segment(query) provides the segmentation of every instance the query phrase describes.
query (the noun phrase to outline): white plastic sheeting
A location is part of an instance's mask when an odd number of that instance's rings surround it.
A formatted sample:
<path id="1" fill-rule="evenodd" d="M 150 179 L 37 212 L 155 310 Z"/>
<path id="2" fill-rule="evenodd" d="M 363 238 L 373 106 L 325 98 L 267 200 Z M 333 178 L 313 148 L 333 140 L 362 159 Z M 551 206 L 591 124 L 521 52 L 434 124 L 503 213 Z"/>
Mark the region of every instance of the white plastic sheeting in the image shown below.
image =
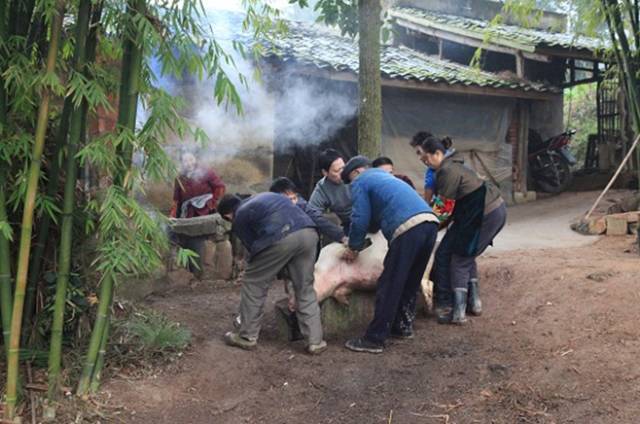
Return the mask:
<path id="1" fill-rule="evenodd" d="M 512 176 L 512 146 L 505 140 L 516 103 L 512 98 L 471 95 L 457 95 L 411 90 L 384 90 L 383 95 L 383 155 L 391 157 L 395 164 L 396 172 L 408 175 L 419 189 L 423 187 L 425 167 L 418 159 L 409 144 L 411 138 L 417 131 L 428 131 L 439 137 L 448 136 L 452 138 L 455 149 L 464 155 L 466 163 L 486 179 L 498 183 L 504 193 L 510 191 Z"/>

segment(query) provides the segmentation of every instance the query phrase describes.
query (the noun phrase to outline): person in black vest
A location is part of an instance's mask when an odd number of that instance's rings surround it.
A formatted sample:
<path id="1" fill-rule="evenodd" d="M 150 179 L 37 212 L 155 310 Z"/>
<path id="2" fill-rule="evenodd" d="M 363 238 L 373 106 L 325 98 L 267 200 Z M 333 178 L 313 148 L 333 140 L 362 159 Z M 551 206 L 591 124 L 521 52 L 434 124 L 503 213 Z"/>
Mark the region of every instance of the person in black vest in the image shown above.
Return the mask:
<path id="1" fill-rule="evenodd" d="M 463 324 L 466 320 L 466 310 L 475 315 L 481 314 L 482 308 L 479 292 L 476 258 L 484 252 L 504 226 L 506 221 L 506 206 L 498 188 L 494 185 L 481 179 L 476 172 L 465 166 L 462 155 L 456 152 L 447 157 L 446 148 L 440 139 L 430 135 L 419 144 L 424 154 L 423 161 L 436 171 L 436 194 L 456 201 L 452 217 L 452 223 L 435 254 L 434 273 L 435 284 L 439 287 L 450 287 L 453 292 L 453 304 L 450 312 L 439 317 L 441 323 Z"/>

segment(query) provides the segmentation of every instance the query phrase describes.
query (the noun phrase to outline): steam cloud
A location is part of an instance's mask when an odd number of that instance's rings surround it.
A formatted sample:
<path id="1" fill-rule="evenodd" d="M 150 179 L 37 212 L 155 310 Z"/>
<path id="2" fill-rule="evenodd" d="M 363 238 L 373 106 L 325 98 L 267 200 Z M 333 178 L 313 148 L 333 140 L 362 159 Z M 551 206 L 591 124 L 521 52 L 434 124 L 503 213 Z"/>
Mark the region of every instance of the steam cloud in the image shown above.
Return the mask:
<path id="1" fill-rule="evenodd" d="M 278 146 L 311 145 L 329 139 L 356 114 L 356 99 L 348 93 L 330 92 L 320 84 L 285 71 L 280 71 L 277 75 L 271 74 L 269 68 L 263 69 L 262 82 L 254 79 L 255 64 L 244 58 L 232 49 L 232 41 L 241 30 L 242 15 L 208 9 L 207 16 L 215 38 L 233 58 L 236 68 L 228 67 L 227 73 L 238 91 L 244 111 L 244 115 L 238 115 L 233 105 L 218 105 L 213 96 L 215 80 L 200 81 L 195 78 L 187 77 L 180 81 L 169 78 L 159 78 L 159 84 L 173 94 L 184 96 L 188 100 L 187 115 L 194 125 L 202 129 L 209 137 L 209 143 L 199 155 L 199 159 L 219 163 L 237 156 L 256 151 L 265 156 L 271 155 L 275 136 L 278 138 Z M 282 16 L 295 18 L 314 19 L 309 9 L 301 12 L 286 8 Z M 172 150 L 177 159 L 180 150 L 191 145 L 193 140 L 176 140 Z M 248 88 L 241 83 L 238 72 L 248 78 Z M 270 89 L 266 81 L 275 81 L 279 89 Z"/>

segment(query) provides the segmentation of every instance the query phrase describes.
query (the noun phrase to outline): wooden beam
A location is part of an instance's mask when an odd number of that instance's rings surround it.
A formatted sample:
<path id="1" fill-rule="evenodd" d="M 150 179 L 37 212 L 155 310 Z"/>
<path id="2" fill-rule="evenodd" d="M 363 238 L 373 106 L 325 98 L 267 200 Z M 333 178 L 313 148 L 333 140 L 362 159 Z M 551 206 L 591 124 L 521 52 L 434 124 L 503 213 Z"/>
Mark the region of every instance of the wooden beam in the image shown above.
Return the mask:
<path id="1" fill-rule="evenodd" d="M 437 29 L 424 27 L 401 19 L 397 19 L 396 23 L 401 26 L 441 40 L 445 40 L 490 51 L 513 55 L 516 55 L 519 51 L 526 58 L 531 60 L 549 63 L 552 59 L 545 55 L 530 52 L 526 52 L 516 48 L 511 48 L 489 43 L 485 43 L 481 40 Z"/>
<path id="2" fill-rule="evenodd" d="M 543 55 L 550 56 L 554 56 L 568 58 L 593 61 L 602 61 L 602 58 L 598 56 L 593 52 L 589 50 L 584 49 L 568 48 L 537 48 L 536 53 Z"/>
<path id="3" fill-rule="evenodd" d="M 577 80 L 570 82 L 564 83 L 559 87 L 564 88 L 568 88 L 579 85 L 583 84 L 596 82 L 600 81 L 601 77 L 593 77 L 584 79 L 578 80 Z"/>
<path id="4" fill-rule="evenodd" d="M 466 94 L 527 99 L 542 100 L 551 100 L 560 93 L 528 91 L 514 89 L 473 86 L 473 85 L 438 83 L 423 81 L 382 78 L 382 86 L 424 91 L 457 94 Z M 291 71 L 296 74 L 316 77 L 331 80 L 357 83 L 357 75 L 351 72 L 326 70 L 310 66 L 298 66 Z"/>

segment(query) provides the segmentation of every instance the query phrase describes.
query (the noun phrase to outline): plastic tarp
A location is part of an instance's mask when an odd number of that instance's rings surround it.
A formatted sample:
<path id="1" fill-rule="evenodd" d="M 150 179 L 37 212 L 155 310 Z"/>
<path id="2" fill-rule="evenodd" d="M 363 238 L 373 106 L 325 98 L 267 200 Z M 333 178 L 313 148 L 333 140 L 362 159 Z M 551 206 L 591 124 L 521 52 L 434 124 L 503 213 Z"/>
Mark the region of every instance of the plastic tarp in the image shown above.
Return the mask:
<path id="1" fill-rule="evenodd" d="M 448 136 L 453 140 L 453 147 L 465 156 L 465 163 L 476 171 L 485 179 L 497 183 L 505 193 L 511 192 L 512 170 L 512 145 L 506 142 L 506 136 L 515 105 L 515 99 L 473 95 L 456 95 L 413 90 L 384 90 L 383 95 L 383 154 L 390 157 L 394 162 L 396 172 L 408 175 L 420 190 L 423 186 L 425 167 L 418 159 L 409 144 L 411 138 L 417 131 L 428 131 L 439 137 Z"/>

